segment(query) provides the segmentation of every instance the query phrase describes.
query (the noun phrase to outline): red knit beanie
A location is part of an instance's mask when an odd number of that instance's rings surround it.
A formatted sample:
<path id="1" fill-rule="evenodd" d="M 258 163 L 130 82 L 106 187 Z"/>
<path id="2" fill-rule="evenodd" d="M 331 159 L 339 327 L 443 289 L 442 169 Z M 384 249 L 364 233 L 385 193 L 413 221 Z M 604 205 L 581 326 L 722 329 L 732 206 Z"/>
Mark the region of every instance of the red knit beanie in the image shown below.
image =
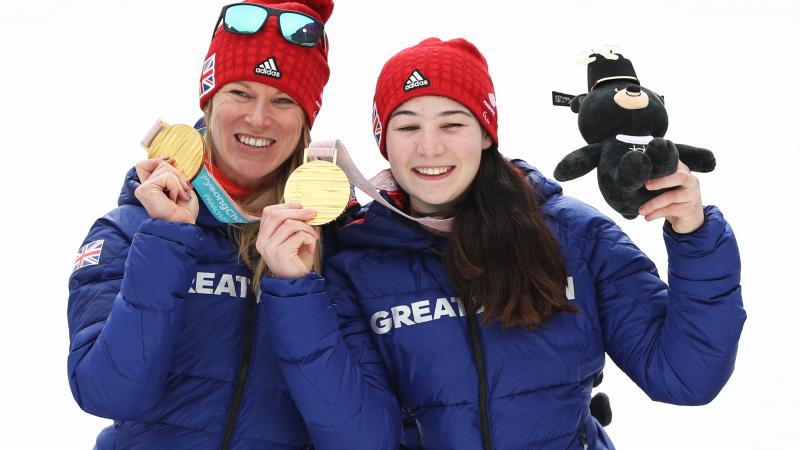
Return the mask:
<path id="1" fill-rule="evenodd" d="M 329 78 L 329 69 L 327 61 L 327 46 L 306 47 L 288 42 L 280 35 L 277 18 L 270 15 L 261 31 L 251 35 L 235 34 L 224 31 L 222 24 L 217 28 L 203 65 L 200 81 L 200 108 L 204 108 L 206 104 L 221 87 L 228 83 L 236 81 L 252 81 L 271 86 L 289 94 L 303 109 L 311 127 L 322 104 L 322 91 Z M 333 0 L 244 0 L 243 2 L 303 13 L 325 23 L 331 15 L 333 8 Z"/>
<path id="2" fill-rule="evenodd" d="M 378 78 L 374 99 L 373 116 L 373 130 L 376 141 L 383 156 L 387 158 L 384 128 L 393 112 L 403 103 L 415 97 L 433 95 L 446 97 L 456 101 L 469 109 L 497 145 L 497 108 L 493 85 L 485 58 L 473 44 L 464 39 L 458 39 L 443 41 L 437 38 L 429 38 L 416 45 L 400 51 L 385 64 Z"/>

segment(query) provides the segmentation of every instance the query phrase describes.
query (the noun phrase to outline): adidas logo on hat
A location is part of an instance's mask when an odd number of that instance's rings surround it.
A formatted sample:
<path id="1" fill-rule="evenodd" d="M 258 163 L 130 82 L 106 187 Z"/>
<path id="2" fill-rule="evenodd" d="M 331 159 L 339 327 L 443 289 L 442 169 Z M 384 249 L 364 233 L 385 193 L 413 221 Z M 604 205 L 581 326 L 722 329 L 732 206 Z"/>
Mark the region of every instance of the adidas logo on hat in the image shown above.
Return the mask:
<path id="1" fill-rule="evenodd" d="M 271 57 L 266 60 L 262 62 L 254 69 L 257 74 L 271 77 L 276 78 L 281 78 L 281 73 L 277 67 L 274 57 Z"/>
<path id="2" fill-rule="evenodd" d="M 404 90 L 407 91 L 418 88 L 426 86 L 430 84 L 429 80 L 422 75 L 418 70 L 414 70 L 412 74 L 409 77 L 405 85 Z"/>

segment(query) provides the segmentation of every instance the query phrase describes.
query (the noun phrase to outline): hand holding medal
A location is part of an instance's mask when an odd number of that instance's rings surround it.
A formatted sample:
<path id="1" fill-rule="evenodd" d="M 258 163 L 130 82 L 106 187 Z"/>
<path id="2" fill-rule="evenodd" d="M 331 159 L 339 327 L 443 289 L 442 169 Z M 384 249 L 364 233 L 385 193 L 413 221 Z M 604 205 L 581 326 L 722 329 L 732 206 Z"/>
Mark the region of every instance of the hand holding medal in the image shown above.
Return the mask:
<path id="1" fill-rule="evenodd" d="M 199 131 L 187 125 L 169 125 L 159 119 L 140 143 L 147 149 L 149 158 L 171 158 L 174 167 L 189 179 L 201 198 L 218 221 L 225 223 L 243 223 L 257 221 L 258 217 L 244 213 L 225 191 L 203 164 L 204 158 L 203 140 Z M 350 186 L 347 175 L 336 164 L 337 151 L 334 147 L 330 152 L 310 152 L 307 148 L 304 157 L 304 163 L 291 174 L 285 188 L 284 195 L 286 202 L 298 202 L 304 206 L 317 212 L 316 216 L 307 222 L 311 225 L 323 225 L 336 219 L 344 210 L 350 198 Z"/>
<path id="2" fill-rule="evenodd" d="M 184 137 L 189 134 L 185 128 L 194 131 L 191 127 L 172 127 L 170 131 L 159 134 L 157 141 L 149 155 L 149 159 L 136 164 L 136 170 L 141 182 L 140 186 L 135 190 L 135 195 L 152 218 L 173 222 L 195 223 L 199 210 L 199 205 L 197 197 L 191 194 L 192 188 L 185 173 L 198 170 L 187 165 L 177 166 L 177 160 L 158 149 L 169 148 L 174 149 L 176 154 L 181 155 L 181 161 L 188 161 L 183 155 L 187 152 L 186 148 L 191 146 L 191 140 Z"/>
<path id="3" fill-rule="evenodd" d="M 140 144 L 148 151 L 149 158 L 169 157 L 174 160 L 174 166 L 190 180 L 192 185 L 197 193 L 214 217 L 222 223 L 244 223 L 257 221 L 258 217 L 243 212 L 204 165 L 204 146 L 201 133 L 189 125 L 169 125 L 159 119 L 143 139 Z"/>
<path id="4" fill-rule="evenodd" d="M 300 277 L 310 272 L 313 267 L 320 235 L 318 229 L 313 225 L 323 225 L 336 219 L 345 209 L 350 199 L 351 189 L 348 177 L 337 164 L 337 152 L 335 148 L 326 152 L 317 152 L 311 147 L 304 150 L 303 164 L 292 173 L 286 183 L 284 190 L 284 203 L 265 207 L 263 211 L 256 247 L 266 262 L 273 277 L 286 279 Z"/>

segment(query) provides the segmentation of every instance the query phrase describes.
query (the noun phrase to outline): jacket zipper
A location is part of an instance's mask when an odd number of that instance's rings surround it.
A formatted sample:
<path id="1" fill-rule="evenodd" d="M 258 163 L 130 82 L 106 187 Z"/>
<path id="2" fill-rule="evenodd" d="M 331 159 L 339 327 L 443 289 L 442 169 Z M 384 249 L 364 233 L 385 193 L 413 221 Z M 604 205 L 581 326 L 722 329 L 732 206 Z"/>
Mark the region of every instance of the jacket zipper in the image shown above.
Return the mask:
<path id="1" fill-rule="evenodd" d="M 248 301 L 245 325 L 245 333 L 243 342 L 242 357 L 234 391 L 228 416 L 227 423 L 221 447 L 221 450 L 229 450 L 231 446 L 236 424 L 247 379 L 252 351 L 252 344 L 254 328 L 256 300 L 255 295 L 251 294 L 247 297 Z"/>
<path id="2" fill-rule="evenodd" d="M 588 450 L 589 448 L 589 439 L 586 430 L 585 426 L 584 417 L 585 416 L 581 415 L 580 424 L 580 428 L 579 432 L 580 432 L 581 443 L 584 450 Z"/>
<path id="3" fill-rule="evenodd" d="M 486 368 L 481 338 L 476 315 L 470 313 L 467 317 L 473 359 L 477 372 L 479 384 L 479 410 L 481 437 L 483 446 L 483 450 L 492 450 L 490 427 L 488 417 L 488 385 L 486 373 Z"/>

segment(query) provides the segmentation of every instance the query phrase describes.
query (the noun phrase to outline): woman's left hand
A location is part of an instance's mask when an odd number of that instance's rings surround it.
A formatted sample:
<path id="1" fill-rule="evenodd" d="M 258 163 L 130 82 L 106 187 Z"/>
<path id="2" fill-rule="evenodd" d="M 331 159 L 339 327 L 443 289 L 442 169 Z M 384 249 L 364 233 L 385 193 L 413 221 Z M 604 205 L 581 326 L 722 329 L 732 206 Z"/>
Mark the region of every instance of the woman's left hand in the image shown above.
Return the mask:
<path id="1" fill-rule="evenodd" d="M 275 278 L 288 279 L 301 277 L 311 271 L 313 267 L 316 249 L 320 236 L 318 231 L 306 222 L 316 215 L 314 210 L 302 208 L 301 204 L 296 201 L 282 204 L 270 205 L 263 209 L 259 231 L 256 242 L 256 248 L 261 255 L 270 271 Z"/>
<path id="2" fill-rule="evenodd" d="M 691 233 L 697 229 L 704 223 L 705 217 L 701 199 L 699 181 L 683 162 L 679 162 L 677 171 L 670 175 L 649 180 L 646 184 L 647 190 L 655 190 L 673 187 L 676 188 L 663 193 L 649 200 L 640 207 L 639 214 L 645 216 L 645 220 L 650 221 L 663 217 L 670 223 L 674 231 L 681 234 Z"/>

